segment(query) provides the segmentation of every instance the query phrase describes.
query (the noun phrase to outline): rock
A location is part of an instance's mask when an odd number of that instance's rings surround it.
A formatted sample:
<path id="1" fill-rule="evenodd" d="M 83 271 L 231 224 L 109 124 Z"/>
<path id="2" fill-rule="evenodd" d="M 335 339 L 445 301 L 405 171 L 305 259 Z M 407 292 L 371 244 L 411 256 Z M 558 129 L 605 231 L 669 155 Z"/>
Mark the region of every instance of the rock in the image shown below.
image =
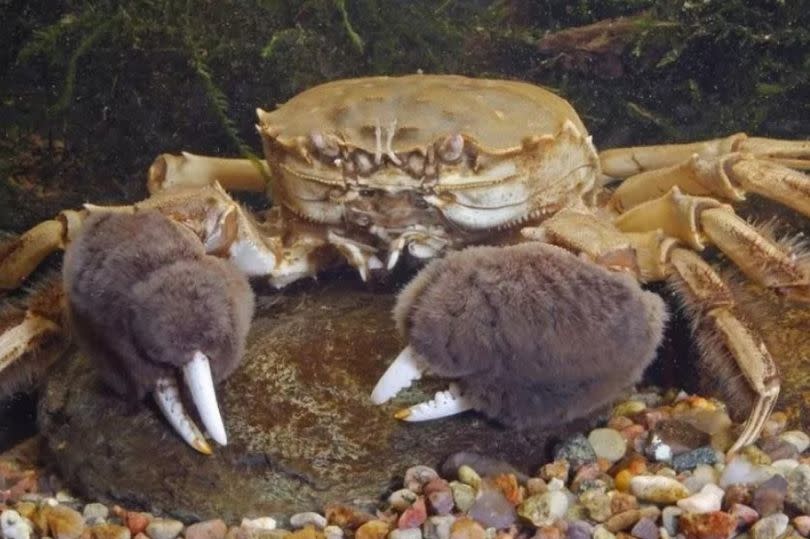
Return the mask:
<path id="1" fill-rule="evenodd" d="M 444 515 L 440 516 L 433 516 L 429 517 L 423 526 L 424 539 L 449 539 L 452 525 L 455 521 L 456 517 L 452 515 Z"/>
<path id="2" fill-rule="evenodd" d="M 610 496 L 602 490 L 595 489 L 584 492 L 580 495 L 579 500 L 587 511 L 588 517 L 597 522 L 603 522 L 609 519 L 614 512 L 612 509 Z"/>
<path id="3" fill-rule="evenodd" d="M 785 478 L 779 475 L 774 475 L 755 489 L 753 493 L 752 507 L 762 516 L 766 516 L 783 511 L 785 498 L 787 493 L 788 482 Z"/>
<path id="4" fill-rule="evenodd" d="M 752 463 L 756 465 L 765 466 L 771 464 L 772 460 L 765 452 L 758 447 L 753 445 L 749 445 L 741 449 L 740 455 L 745 457 Z"/>
<path id="5" fill-rule="evenodd" d="M 465 484 L 468 485 L 477 490 L 481 484 L 481 477 L 474 469 L 467 465 L 463 465 L 458 468 L 458 476 L 460 481 Z"/>
<path id="6" fill-rule="evenodd" d="M 322 530 L 328 525 L 327 519 L 323 516 L 315 512 L 304 512 L 300 513 L 297 513 L 291 516 L 289 521 L 292 528 L 303 528 L 309 525 L 317 529 Z"/>
<path id="7" fill-rule="evenodd" d="M 674 456 L 671 461 L 672 468 L 679 472 L 695 469 L 698 465 L 714 465 L 717 461 L 717 453 L 712 447 L 701 447 L 696 449 L 679 454 Z"/>
<path id="8" fill-rule="evenodd" d="M 810 515 L 810 465 L 806 464 L 802 464 L 794 469 L 787 478 L 788 484 L 786 499 L 786 505 L 793 510 L 801 514 Z"/>
<path id="9" fill-rule="evenodd" d="M 532 539 L 562 539 L 562 534 L 561 530 L 557 527 L 553 526 L 546 526 L 538 529 Z"/>
<path id="10" fill-rule="evenodd" d="M 645 410 L 648 406 L 643 401 L 635 400 L 630 400 L 619 403 L 615 406 L 612 412 L 612 417 L 632 416 Z"/>
<path id="11" fill-rule="evenodd" d="M 673 538 L 678 532 L 679 528 L 679 519 L 683 512 L 681 509 L 675 506 L 668 506 L 663 509 L 661 517 L 663 526 Z"/>
<path id="12" fill-rule="evenodd" d="M 584 520 L 576 520 L 569 523 L 566 532 L 566 539 L 591 539 L 594 529 L 594 527 L 588 522 Z"/>
<path id="13" fill-rule="evenodd" d="M 486 480 L 488 486 L 484 488 L 495 489 L 501 492 L 511 505 L 516 506 L 523 502 L 524 490 L 519 484 L 517 478 L 514 474 L 508 473 L 506 474 L 500 474 Z"/>
<path id="14" fill-rule="evenodd" d="M 338 526 L 333 525 L 329 525 L 324 528 L 323 532 L 324 532 L 325 539 L 342 539 L 345 535 L 343 530 Z"/>
<path id="15" fill-rule="evenodd" d="M 632 494 L 641 501 L 672 504 L 683 498 L 686 498 L 690 494 L 686 487 L 676 480 L 668 477 L 660 476 L 636 476 L 631 479 L 630 484 L 630 489 Z"/>
<path id="16" fill-rule="evenodd" d="M 423 497 L 419 496 L 416 501 L 401 514 L 397 522 L 398 529 L 405 529 L 416 528 L 422 525 L 425 521 L 427 517 L 427 511 L 425 502 Z"/>
<path id="17" fill-rule="evenodd" d="M 604 526 L 600 525 L 594 528 L 593 539 L 616 539 L 616 536 L 605 528 Z"/>
<path id="18" fill-rule="evenodd" d="M 707 513 L 721 511 L 724 490 L 712 484 L 707 484 L 697 493 L 682 499 L 677 502 L 677 506 L 685 512 L 696 513 Z"/>
<path id="19" fill-rule="evenodd" d="M 131 532 L 127 527 L 113 524 L 98 524 L 90 528 L 90 534 L 92 539 L 131 539 Z M 224 532 L 223 535 L 221 539 L 224 539 Z"/>
<path id="20" fill-rule="evenodd" d="M 679 531 L 688 539 L 727 539 L 731 537 L 737 526 L 737 521 L 735 517 L 724 512 L 701 513 L 703 514 L 686 513 L 682 514 L 679 519 Z"/>
<path id="21" fill-rule="evenodd" d="M 554 454 L 555 460 L 563 459 L 569 462 L 573 470 L 577 470 L 581 465 L 592 463 L 596 461 L 597 457 L 587 438 L 581 433 L 567 439 L 556 447 Z"/>
<path id="22" fill-rule="evenodd" d="M 468 512 L 468 516 L 481 524 L 485 527 L 492 527 L 498 529 L 508 528 L 516 521 L 517 517 L 514 505 L 498 490 L 485 490 L 481 492 Z"/>
<path id="23" fill-rule="evenodd" d="M 802 453 L 810 447 L 810 435 L 802 431 L 794 430 L 785 432 L 780 435 L 780 439 L 781 439 L 794 445 L 799 453 Z"/>
<path id="24" fill-rule="evenodd" d="M 810 537 L 810 516 L 806 515 L 802 515 L 793 519 L 793 525 L 797 532 L 804 537 Z"/>
<path id="25" fill-rule="evenodd" d="M 389 525 L 385 521 L 377 520 L 372 520 L 363 524 L 356 530 L 355 539 L 385 539 L 389 531 Z"/>
<path id="26" fill-rule="evenodd" d="M 744 485 L 732 485 L 726 489 L 723 505 L 727 508 L 735 504 L 751 505 L 753 497 L 753 493 L 751 487 Z"/>
<path id="27" fill-rule="evenodd" d="M 435 514 L 444 515 L 451 513 L 454 506 L 454 498 L 450 487 L 446 480 L 442 479 L 435 479 L 423 486 L 424 493 L 427 497 L 430 507 Z"/>
<path id="28" fill-rule="evenodd" d="M 182 522 L 173 519 L 155 518 L 149 524 L 146 529 L 146 534 L 152 539 L 175 539 L 182 531 L 184 526 Z"/>
<path id="29" fill-rule="evenodd" d="M 409 489 L 403 488 L 394 492 L 389 496 L 388 501 L 391 507 L 398 512 L 402 512 L 413 504 L 419 496 L 416 493 Z"/>
<path id="30" fill-rule="evenodd" d="M 776 472 L 784 477 L 786 477 L 800 464 L 798 460 L 794 459 L 780 459 L 772 462 L 771 466 Z"/>
<path id="31" fill-rule="evenodd" d="M 227 526 L 221 519 L 217 519 L 196 523 L 188 526 L 185 532 L 185 539 L 224 539 L 227 531 Z"/>
<path id="32" fill-rule="evenodd" d="M 558 519 L 564 516 L 569 506 L 569 501 L 566 495 L 559 491 L 550 491 L 546 493 L 529 497 L 518 508 L 518 515 L 526 519 L 536 526 L 539 527 L 551 525 Z"/>
<path id="33" fill-rule="evenodd" d="M 626 453 L 627 447 L 627 443 L 618 431 L 610 428 L 598 428 L 589 433 L 588 440 L 596 456 L 603 458 L 611 462 L 615 462 L 623 458 Z"/>
<path id="34" fill-rule="evenodd" d="M 744 485 L 757 485 L 762 483 L 771 477 L 774 474 L 766 467 L 754 464 L 746 458 L 739 455 L 735 457 L 726 465 L 720 478 L 719 485 L 724 488 L 733 485 L 741 484 Z"/>
<path id="35" fill-rule="evenodd" d="M 708 484 L 717 484 L 719 478 L 719 474 L 715 468 L 715 467 L 707 465 L 698 465 L 687 478 L 682 481 L 683 483 L 691 493 L 695 493 L 699 491 Z"/>
<path id="36" fill-rule="evenodd" d="M 611 500 L 610 506 L 612 514 L 615 514 L 638 508 L 638 502 L 635 496 L 617 491 L 615 491 L 610 494 Z"/>
<path id="37" fill-rule="evenodd" d="M 451 526 L 450 535 L 450 539 L 487 539 L 487 535 L 486 532 L 482 526 L 470 518 L 462 517 L 464 518 L 458 518 Z"/>
<path id="38" fill-rule="evenodd" d="M 109 509 L 105 505 L 98 503 L 89 503 L 84 506 L 82 513 L 85 520 L 86 524 L 93 524 L 105 521 L 109 515 Z"/>
<path id="39" fill-rule="evenodd" d="M 653 520 L 646 518 L 641 518 L 633 527 L 630 532 L 632 536 L 641 539 L 658 539 L 659 535 L 659 529 Z"/>
<path id="40" fill-rule="evenodd" d="M 436 468 L 448 455 L 475 447 L 493 458 L 526 466 L 521 472 L 533 471 L 545 459 L 546 442 L 560 433 L 550 429 L 534 429 L 518 436 L 506 435 L 503 427 L 474 413 L 417 425 L 392 420 L 392 413 L 403 404 L 396 399 L 380 407 L 367 398 L 379 378 L 403 347 L 390 314 L 395 298 L 396 283 L 391 293 L 371 292 L 357 279 L 336 279 L 325 284 L 305 284 L 271 295 L 272 302 L 259 300 L 244 360 L 231 377 L 216 390 L 228 428 L 229 446 L 216 448 L 213 457 L 202 459 L 173 433 L 159 412 L 148 403 L 135 409 L 100 385 L 96 369 L 78 352 L 57 363 L 43 388 L 38 417 L 40 429 L 62 477 L 70 477 L 85 497 L 112 505 L 117 500 L 145 502 L 171 517 L 190 522 L 215 518 L 238 522 L 245 515 L 283 516 L 324 507 L 331 502 L 372 502 L 389 489 L 391 474 L 402 474 L 416 462 Z M 430 397 L 447 382 L 423 380 L 411 387 L 404 398 L 413 403 Z M 105 455 L 89 466 L 87 455 Z M 155 451 L 154 440 L 161 440 L 160 451 Z"/>
<path id="41" fill-rule="evenodd" d="M 252 519 L 243 518 L 241 522 L 241 527 L 250 530 L 272 530 L 276 529 L 276 520 L 271 517 L 260 517 Z"/>
<path id="42" fill-rule="evenodd" d="M 673 455 L 678 455 L 685 452 L 709 445 L 710 436 L 694 427 L 688 423 L 677 419 L 672 419 L 659 422 L 654 429 L 650 432 L 651 438 L 658 438 L 664 444 L 670 447 Z"/>
<path id="43" fill-rule="evenodd" d="M 330 503 L 324 507 L 323 513 L 330 524 L 338 526 L 345 529 L 355 530 L 368 521 L 375 520 L 376 516 L 352 506 L 336 503 Z"/>
<path id="44" fill-rule="evenodd" d="M 566 483 L 568 480 L 570 469 L 570 463 L 566 460 L 562 459 L 558 459 L 546 464 L 540 469 L 539 474 L 542 479 L 549 482 L 552 479 L 557 478 Z"/>
<path id="45" fill-rule="evenodd" d="M 283 530 L 273 530 L 266 533 L 272 537 L 269 537 L 265 537 L 265 533 L 256 534 L 261 536 L 255 539 L 324 539 L 324 536 L 321 530 L 317 530 L 314 526 L 309 525 L 301 529 L 296 530 L 282 537 L 274 536 Z"/>
<path id="46" fill-rule="evenodd" d="M 472 486 L 460 482 L 454 481 L 450 483 L 450 486 L 456 507 L 461 511 L 466 513 L 472 506 L 475 501 L 476 493 Z"/>
<path id="47" fill-rule="evenodd" d="M 611 532 L 614 533 L 627 530 L 641 519 L 641 511 L 637 509 L 633 509 L 613 516 L 604 523 L 604 527 Z"/>
<path id="48" fill-rule="evenodd" d="M 150 516 L 145 513 L 130 511 L 125 513 L 125 515 L 123 519 L 125 524 L 130 530 L 131 534 L 134 536 L 144 533 L 151 519 Z"/>
<path id="49" fill-rule="evenodd" d="M 752 539 L 776 539 L 786 532 L 789 522 L 789 518 L 785 515 L 781 513 L 777 513 L 766 517 L 760 520 L 752 526 L 750 532 Z"/>
<path id="50" fill-rule="evenodd" d="M 761 443 L 761 448 L 771 461 L 789 459 L 794 459 L 798 457 L 800 453 L 794 444 L 777 437 L 764 439 Z"/>
<path id="51" fill-rule="evenodd" d="M 759 514 L 752 508 L 742 504 L 733 504 L 729 510 L 729 513 L 733 515 L 741 526 L 748 527 L 759 519 Z"/>
<path id="52" fill-rule="evenodd" d="M 502 459 L 496 459 L 480 453 L 469 451 L 462 451 L 453 454 L 444 461 L 441 467 L 441 476 L 447 478 L 457 478 L 458 470 L 463 464 L 471 468 L 481 477 L 487 477 L 505 474 L 514 474 L 524 483 L 529 477 L 517 469 L 510 463 Z"/>
<path id="53" fill-rule="evenodd" d="M 17 511 L 9 509 L 4 509 L 0 515 L 0 531 L 2 531 L 2 536 L 6 539 L 29 539 L 31 535 L 32 531 L 29 525 Z"/>
<path id="54" fill-rule="evenodd" d="M 419 528 L 412 528 L 408 529 L 396 529 L 391 531 L 388 536 L 388 539 L 422 539 L 422 530 Z"/>
<path id="55" fill-rule="evenodd" d="M 84 519 L 82 515 L 73 509 L 62 505 L 46 506 L 41 509 L 41 513 L 47 524 L 50 536 L 56 539 L 77 539 L 81 535 L 85 528 Z"/>
<path id="56" fill-rule="evenodd" d="M 410 467 L 406 472 L 404 479 L 404 487 L 418 494 L 422 493 L 422 486 L 431 481 L 439 478 L 438 473 L 432 468 L 422 465 Z"/>

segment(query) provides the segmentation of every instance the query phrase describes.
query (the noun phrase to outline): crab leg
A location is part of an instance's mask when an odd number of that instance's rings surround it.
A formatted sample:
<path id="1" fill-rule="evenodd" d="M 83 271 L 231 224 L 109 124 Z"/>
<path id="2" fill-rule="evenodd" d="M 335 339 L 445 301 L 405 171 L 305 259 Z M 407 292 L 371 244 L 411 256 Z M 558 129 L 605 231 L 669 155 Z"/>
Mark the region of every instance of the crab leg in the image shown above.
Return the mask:
<path id="1" fill-rule="evenodd" d="M 212 449 L 186 411 L 181 399 L 179 388 L 176 381 L 171 377 L 162 377 L 156 383 L 154 393 L 155 401 L 167 420 L 181 437 L 190 445 L 201 453 L 208 455 L 212 454 Z"/>
<path id="2" fill-rule="evenodd" d="M 627 232 L 645 232 L 660 229 L 696 250 L 702 250 L 707 242 L 711 242 L 738 265 L 743 272 L 758 283 L 784 294 L 792 299 L 800 301 L 810 301 L 810 268 L 800 262 L 797 256 L 786 247 L 760 234 L 757 230 L 735 214 L 731 208 L 707 197 L 696 197 L 682 194 L 676 186 L 670 192 L 658 199 L 646 202 L 619 216 L 614 223 L 621 230 Z"/>
<path id="3" fill-rule="evenodd" d="M 265 192 L 269 170 L 266 161 L 253 161 L 248 159 L 220 158 L 195 155 L 188 152 L 183 152 L 179 155 L 163 154 L 155 159 L 148 172 L 147 186 L 150 194 L 169 189 L 209 186 L 217 182 L 227 190 L 261 192 Z"/>
<path id="4" fill-rule="evenodd" d="M 426 369 L 425 363 L 410 346 L 406 346 L 392 363 L 377 383 L 371 395 L 371 399 L 374 404 L 383 404 L 395 396 L 402 390 L 410 386 L 413 381 L 420 379 L 423 373 Z"/>
<path id="5" fill-rule="evenodd" d="M 473 405 L 471 401 L 462 395 L 456 384 L 450 384 L 448 390 L 437 392 L 432 399 L 398 411 L 394 416 L 398 419 L 410 422 L 417 422 L 433 420 L 459 414 L 472 409 Z"/>
<path id="6" fill-rule="evenodd" d="M 733 453 L 756 440 L 775 405 L 780 389 L 777 367 L 766 346 L 750 327 L 734 311 L 735 303 L 726 285 L 712 268 L 694 252 L 684 249 L 674 249 L 671 254 L 671 263 L 677 276 L 681 280 L 685 294 L 695 317 L 694 326 L 696 332 L 705 332 L 698 341 L 703 343 L 705 358 L 710 365 L 715 364 L 718 369 L 728 369 L 723 363 L 734 363 L 742 373 L 746 381 L 755 394 L 754 404 L 741 432 L 728 453 Z"/>

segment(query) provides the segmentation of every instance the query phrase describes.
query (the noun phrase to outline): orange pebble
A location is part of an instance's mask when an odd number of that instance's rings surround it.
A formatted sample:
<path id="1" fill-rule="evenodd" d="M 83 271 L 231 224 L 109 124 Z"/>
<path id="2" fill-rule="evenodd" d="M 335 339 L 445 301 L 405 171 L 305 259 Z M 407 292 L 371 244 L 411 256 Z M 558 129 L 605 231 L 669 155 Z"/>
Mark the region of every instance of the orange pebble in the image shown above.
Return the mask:
<path id="1" fill-rule="evenodd" d="M 633 476 L 633 474 L 628 470 L 621 470 L 615 477 L 615 487 L 618 491 L 623 492 L 629 492 L 630 488 L 630 482 Z"/>

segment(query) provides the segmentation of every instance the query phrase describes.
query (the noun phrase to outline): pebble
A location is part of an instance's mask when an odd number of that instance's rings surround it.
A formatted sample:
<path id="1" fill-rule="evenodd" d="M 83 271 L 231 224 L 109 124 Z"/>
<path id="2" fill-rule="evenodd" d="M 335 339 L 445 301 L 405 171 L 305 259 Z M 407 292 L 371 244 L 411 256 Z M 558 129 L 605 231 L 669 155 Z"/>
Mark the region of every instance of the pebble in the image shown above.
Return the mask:
<path id="1" fill-rule="evenodd" d="M 578 469 L 582 465 L 596 462 L 597 457 L 587 438 L 582 434 L 576 434 L 558 445 L 554 452 L 554 456 L 555 460 L 563 459 L 569 462 L 573 470 Z"/>
<path id="2" fill-rule="evenodd" d="M 719 481 L 719 485 L 724 488 L 733 485 L 741 484 L 746 485 L 757 485 L 762 483 L 768 479 L 773 475 L 771 471 L 765 467 L 754 464 L 746 458 L 738 455 L 731 460 L 725 467 Z"/>
<path id="3" fill-rule="evenodd" d="M 630 484 L 630 490 L 632 494 L 642 501 L 646 501 L 656 503 L 674 503 L 690 494 L 686 487 L 676 480 L 668 477 L 660 476 L 636 476 L 631 479 Z"/>
<path id="4" fill-rule="evenodd" d="M 396 491 L 391 494 L 388 499 L 388 502 L 393 509 L 399 512 L 403 511 L 412 505 L 418 497 L 416 493 L 409 489 L 402 488 Z"/>
<path id="5" fill-rule="evenodd" d="M 806 515 L 802 515 L 794 518 L 792 523 L 797 532 L 801 535 L 805 537 L 810 536 L 810 516 Z"/>
<path id="6" fill-rule="evenodd" d="M 693 470 L 690 476 L 683 480 L 683 483 L 691 493 L 695 493 L 699 491 L 708 484 L 716 484 L 719 478 L 719 474 L 715 468 L 715 467 L 707 465 L 700 465 Z"/>
<path id="7" fill-rule="evenodd" d="M 593 520 L 597 522 L 603 522 L 610 518 L 614 512 L 612 508 L 612 502 L 610 497 L 607 493 L 595 489 L 587 491 L 580 495 L 579 500 L 588 512 L 588 516 Z"/>
<path id="8" fill-rule="evenodd" d="M 422 492 L 422 486 L 432 480 L 440 478 L 439 477 L 438 473 L 432 468 L 422 465 L 410 467 L 406 472 L 404 479 L 404 487 L 418 494 Z"/>
<path id="9" fill-rule="evenodd" d="M 785 477 L 787 477 L 793 469 L 794 469 L 800 464 L 798 460 L 794 459 L 781 459 L 775 461 L 771 464 L 771 468 L 777 473 Z"/>
<path id="10" fill-rule="evenodd" d="M 464 517 L 456 520 L 451 526 L 450 535 L 450 539 L 487 539 L 487 534 L 484 528 L 480 524 L 469 518 Z"/>
<path id="11" fill-rule="evenodd" d="M 322 530 L 328 525 L 327 519 L 323 516 L 315 512 L 303 512 L 295 514 L 290 517 L 290 526 L 296 529 L 303 528 L 309 524 L 317 529 Z"/>
<path id="12" fill-rule="evenodd" d="M 788 484 L 787 480 L 781 475 L 774 475 L 755 489 L 753 493 L 752 506 L 760 515 L 765 516 L 775 513 L 779 513 L 783 511 L 784 507 L 784 502 L 786 497 Z"/>
<path id="13" fill-rule="evenodd" d="M 647 406 L 645 402 L 638 400 L 630 400 L 617 404 L 614 408 L 612 412 L 613 417 L 631 416 L 639 413 L 645 410 Z"/>
<path id="14" fill-rule="evenodd" d="M 538 527 L 551 525 L 556 520 L 563 517 L 568 509 L 569 505 L 569 500 L 567 496 L 560 491 L 550 491 L 546 493 L 529 497 L 518 507 L 518 514 L 522 517 L 528 520 Z"/>
<path id="15" fill-rule="evenodd" d="M 617 461 L 625 456 L 627 449 L 627 443 L 618 431 L 610 428 L 601 428 L 591 431 L 588 437 L 588 441 L 597 457 L 603 458 L 612 463 Z"/>
<path id="16" fill-rule="evenodd" d="M 737 526 L 737 521 L 735 517 L 727 513 L 718 511 L 714 512 L 698 514 L 692 513 L 685 513 L 680 516 L 679 523 L 679 529 L 684 536 L 688 539 L 727 539 L 731 537 Z"/>
<path id="17" fill-rule="evenodd" d="M 450 486 L 455 504 L 458 509 L 463 512 L 467 512 L 475 501 L 476 494 L 474 488 L 467 484 L 455 481 L 452 481 Z"/>
<path id="18" fill-rule="evenodd" d="M 355 533 L 355 539 L 384 539 L 387 535 L 389 531 L 389 525 L 387 522 L 380 520 L 370 520 L 359 527 Z"/>
<path id="19" fill-rule="evenodd" d="M 46 523 L 49 531 L 49 535 L 55 539 L 78 539 L 84 530 L 85 525 L 83 516 L 75 510 L 67 506 L 61 505 L 47 505 L 42 508 L 40 512 Z"/>
<path id="20" fill-rule="evenodd" d="M 188 526 L 184 535 L 186 539 L 224 539 L 227 532 L 227 525 L 220 519 L 216 519 L 214 520 L 202 521 Z"/>
<path id="21" fill-rule="evenodd" d="M 620 513 L 629 510 L 638 508 L 638 500 L 632 495 L 616 491 L 610 493 L 611 502 L 610 506 L 613 514 Z"/>
<path id="22" fill-rule="evenodd" d="M 184 526 L 182 522 L 173 519 L 155 518 L 149 524 L 146 529 L 146 534 L 152 539 L 175 539 L 182 531 Z"/>
<path id="23" fill-rule="evenodd" d="M 606 529 L 614 533 L 627 530 L 640 520 L 642 516 L 640 510 L 634 509 L 613 516 L 604 523 Z"/>
<path id="24" fill-rule="evenodd" d="M 32 531 L 31 528 L 24 518 L 15 510 L 7 509 L 0 513 L 0 530 L 5 539 L 29 539 Z"/>
<path id="25" fill-rule="evenodd" d="M 786 497 L 786 504 L 793 510 L 801 514 L 810 515 L 810 464 L 801 464 L 791 471 L 787 479 L 788 485 Z"/>
<path id="26" fill-rule="evenodd" d="M 90 532 L 92 539 L 131 539 L 131 532 L 127 527 L 113 524 L 99 524 L 90 528 Z"/>
<path id="27" fill-rule="evenodd" d="M 678 532 L 679 527 L 678 524 L 680 516 L 683 514 L 683 510 L 682 510 L 676 506 L 668 506 L 663 509 L 662 512 L 661 518 L 663 526 L 671 536 L 675 536 Z"/>
<path id="28" fill-rule="evenodd" d="M 434 479 L 422 487 L 427 498 L 430 506 L 433 512 L 440 515 L 445 515 L 452 512 L 454 505 L 454 498 L 450 487 L 447 481 L 443 479 Z"/>
<path id="29" fill-rule="evenodd" d="M 276 529 L 276 523 L 275 519 L 268 517 L 258 517 L 260 518 L 251 519 L 243 518 L 241 522 L 241 527 L 246 529 L 261 530 L 272 530 Z"/>
<path id="30" fill-rule="evenodd" d="M 345 536 L 343 529 L 338 526 L 334 525 L 329 525 L 324 528 L 323 532 L 324 532 L 325 539 L 341 539 Z"/>
<path id="31" fill-rule="evenodd" d="M 786 431 L 780 435 L 780 439 L 788 442 L 794 445 L 799 453 L 802 453 L 810 447 L 810 435 L 798 430 Z"/>
<path id="32" fill-rule="evenodd" d="M 397 525 L 399 529 L 406 529 L 419 527 L 424 523 L 427 517 L 427 511 L 425 502 L 423 497 L 418 497 L 416 501 L 401 514 L 398 520 Z"/>
<path id="33" fill-rule="evenodd" d="M 84 506 L 82 513 L 84 519 L 87 524 L 93 524 L 105 521 L 109 515 L 109 509 L 104 504 L 98 503 L 89 503 Z"/>
<path id="34" fill-rule="evenodd" d="M 686 422 L 678 419 L 672 419 L 659 422 L 651 432 L 651 437 L 656 437 L 671 448 L 673 456 L 708 445 L 710 440 L 709 435 Z"/>
<path id="35" fill-rule="evenodd" d="M 517 515 L 514 506 L 500 491 L 494 490 L 485 490 L 481 492 L 468 512 L 468 516 L 486 527 L 493 527 L 497 529 L 507 528 L 517 520 Z"/>
<path id="36" fill-rule="evenodd" d="M 784 514 L 778 513 L 766 517 L 760 520 L 752 526 L 750 532 L 752 539 L 776 539 L 786 532 L 789 522 L 789 518 Z"/>
<path id="37" fill-rule="evenodd" d="M 717 453 L 712 447 L 702 447 L 679 454 L 674 456 L 671 461 L 671 466 L 678 472 L 695 469 L 698 465 L 714 465 L 717 461 Z"/>
<path id="38" fill-rule="evenodd" d="M 724 503 L 724 507 L 729 507 L 732 505 L 737 503 L 747 505 L 751 504 L 753 498 L 751 486 L 743 485 L 733 485 L 725 489 Z"/>
<path id="39" fill-rule="evenodd" d="M 737 518 L 738 523 L 747 527 L 749 526 L 759 519 L 759 515 L 756 510 L 746 505 L 740 504 L 734 504 L 729 509 L 729 513 Z"/>
<path id="40" fill-rule="evenodd" d="M 424 539 L 449 539 L 452 526 L 456 519 L 456 517 L 452 515 L 443 515 L 439 516 L 433 516 L 429 517 L 423 526 Z"/>
<path id="41" fill-rule="evenodd" d="M 566 539 L 591 539 L 594 529 L 594 527 L 588 522 L 584 520 L 576 520 L 569 523 L 566 533 Z"/>
<path id="42" fill-rule="evenodd" d="M 566 460 L 562 459 L 557 459 L 549 463 L 548 463 L 541 467 L 539 474 L 540 478 L 546 481 L 549 481 L 555 478 L 559 479 L 565 482 L 568 480 L 571 464 Z"/>
<path id="43" fill-rule="evenodd" d="M 724 494 L 724 490 L 713 484 L 707 484 L 697 493 L 677 501 L 677 506 L 686 512 L 695 513 L 707 513 L 720 511 Z"/>
<path id="44" fill-rule="evenodd" d="M 800 453 L 797 449 L 795 445 L 780 438 L 772 437 L 761 442 L 761 448 L 771 461 L 789 459 L 794 459 L 798 457 Z"/>
<path id="45" fill-rule="evenodd" d="M 422 530 L 419 528 L 412 528 L 408 529 L 396 529 L 390 532 L 387 539 L 422 539 Z"/>
<path id="46" fill-rule="evenodd" d="M 593 535 L 593 539 L 616 539 L 616 536 L 605 528 L 604 526 L 600 525 L 594 529 Z"/>
<path id="47" fill-rule="evenodd" d="M 641 539 L 658 539 L 659 535 L 659 528 L 653 520 L 649 518 L 641 518 L 633 527 L 630 532 L 632 536 Z"/>
<path id="48" fill-rule="evenodd" d="M 466 465 L 462 465 L 458 470 L 458 476 L 460 481 L 465 484 L 468 485 L 477 490 L 480 486 L 481 482 L 481 478 L 477 472 L 470 467 Z"/>

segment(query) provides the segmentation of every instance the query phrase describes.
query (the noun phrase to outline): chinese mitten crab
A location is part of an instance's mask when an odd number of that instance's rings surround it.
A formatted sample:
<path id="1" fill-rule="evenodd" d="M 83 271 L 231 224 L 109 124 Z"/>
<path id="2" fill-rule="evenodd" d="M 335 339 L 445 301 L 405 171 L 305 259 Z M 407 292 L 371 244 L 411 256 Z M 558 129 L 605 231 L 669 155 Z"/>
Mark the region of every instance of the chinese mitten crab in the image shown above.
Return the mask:
<path id="1" fill-rule="evenodd" d="M 810 143 L 737 136 L 689 144 L 613 149 L 598 155 L 579 116 L 566 100 L 533 84 L 511 81 L 474 79 L 457 76 L 416 75 L 340 80 L 307 90 L 271 112 L 259 110 L 257 128 L 264 144 L 266 168 L 246 160 L 160 155 L 148 172 L 151 197 L 128 210 L 157 209 L 195 233 L 207 253 L 227 258 L 248 276 L 265 276 L 280 287 L 345 260 L 365 279 L 371 272 L 391 270 L 405 256 L 428 260 L 471 245 L 507 246 L 524 243 L 520 257 L 505 249 L 501 257 L 514 261 L 527 286 L 556 265 L 539 263 L 543 256 L 558 258 L 563 266 L 583 265 L 567 273 L 592 276 L 571 285 L 593 287 L 581 301 L 593 301 L 603 286 L 625 291 L 622 307 L 648 310 L 627 317 L 627 324 L 653 320 L 634 357 L 644 364 L 655 347 L 663 320 L 642 296 L 637 284 L 671 279 L 677 283 L 690 310 L 706 364 L 729 376 L 724 395 L 748 415 L 732 451 L 755 440 L 779 395 L 779 379 L 773 358 L 738 308 L 724 280 L 697 254 L 712 244 L 730 259 L 752 280 L 796 301 L 810 301 L 810 269 L 796 250 L 737 216 L 731 206 L 751 192 L 777 201 L 810 216 L 810 180 L 801 170 L 810 167 Z M 57 219 L 40 224 L 0 251 L 0 287 L 16 288 L 47 253 L 65 246 L 93 206 L 79 212 L 65 211 Z M 400 320 L 412 320 L 431 312 L 432 297 L 448 296 L 458 309 L 445 309 L 426 339 L 447 337 L 447 329 L 466 317 L 465 281 L 453 272 L 454 258 L 432 267 L 400 303 Z M 449 369 L 425 347 L 412 342 L 375 387 L 373 399 L 383 403 L 428 367 L 463 382 L 470 372 Z M 0 370 L 20 363 L 40 336 L 60 330 L 58 322 L 35 308 L 6 323 L 0 342 Z M 399 415 L 414 419 L 437 416 L 482 402 L 481 396 L 442 392 L 433 403 L 418 405 Z M 539 333 L 526 333 L 527 342 L 504 339 L 496 357 L 479 357 L 475 362 L 543 361 L 527 351 L 550 345 Z M 275 204 L 265 215 L 254 219 L 230 199 L 225 190 L 266 190 Z M 552 287 L 544 297 L 560 309 L 546 320 L 550 328 L 577 303 Z M 594 383 L 593 374 L 611 368 L 603 363 L 590 373 L 578 372 L 582 362 L 561 371 L 569 385 Z M 503 380 L 545 376 L 542 364 L 522 365 L 520 373 L 505 372 Z M 503 313 L 519 295 L 492 294 L 493 310 Z M 455 343 L 441 349 L 451 356 L 469 350 L 470 344 Z M 429 275 L 451 274 L 441 281 L 455 290 L 436 290 Z M 482 260 L 497 270 L 498 252 L 489 251 Z M 474 251 L 465 255 L 463 268 L 476 265 Z M 487 335 L 493 338 L 514 328 L 498 326 Z M 618 285 L 606 271 L 628 274 Z M 517 315 L 535 312 L 532 306 L 515 306 Z M 583 322 L 582 333 L 606 331 Z M 399 322 L 408 340 L 415 325 Z M 551 244 L 576 256 L 568 257 L 542 244 Z M 605 188 L 607 178 L 622 182 L 614 189 Z M 641 369 L 627 369 L 628 385 Z M 489 297 L 479 282 L 475 297 Z M 462 385 L 474 392 L 468 377 Z"/>

